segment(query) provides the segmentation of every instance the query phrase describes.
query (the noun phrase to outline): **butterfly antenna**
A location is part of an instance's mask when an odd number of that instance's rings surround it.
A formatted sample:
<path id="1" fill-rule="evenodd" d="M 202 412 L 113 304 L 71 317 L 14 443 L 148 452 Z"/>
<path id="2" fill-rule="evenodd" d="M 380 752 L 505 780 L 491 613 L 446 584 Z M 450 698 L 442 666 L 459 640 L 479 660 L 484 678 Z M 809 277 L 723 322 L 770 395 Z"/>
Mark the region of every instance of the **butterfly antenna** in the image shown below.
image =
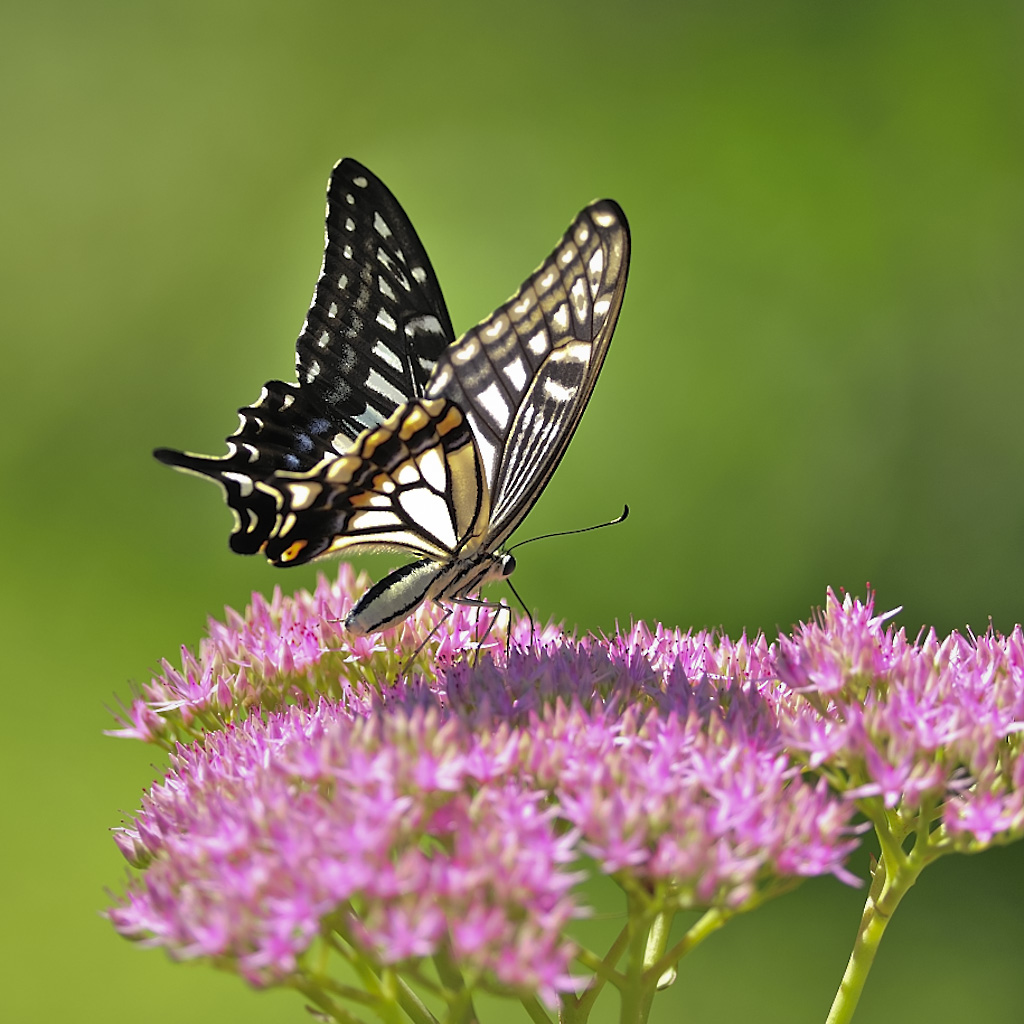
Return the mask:
<path id="1" fill-rule="evenodd" d="M 516 549 L 538 540 L 581 534 L 603 528 L 620 524 L 628 518 L 629 512 L 629 505 L 624 505 L 622 514 L 614 519 L 609 521 L 581 528 L 550 533 L 536 536 L 520 542 L 505 550 L 509 553 Z"/>

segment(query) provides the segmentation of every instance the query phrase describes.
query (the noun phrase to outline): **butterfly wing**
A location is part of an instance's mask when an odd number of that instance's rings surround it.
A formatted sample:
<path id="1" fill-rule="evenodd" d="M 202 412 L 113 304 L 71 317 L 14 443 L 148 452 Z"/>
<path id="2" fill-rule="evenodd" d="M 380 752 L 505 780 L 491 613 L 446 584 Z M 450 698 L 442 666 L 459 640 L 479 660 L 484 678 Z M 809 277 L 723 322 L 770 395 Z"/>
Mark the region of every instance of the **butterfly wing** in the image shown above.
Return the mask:
<path id="1" fill-rule="evenodd" d="M 280 495 L 271 480 L 276 472 L 305 472 L 326 458 L 347 451 L 361 431 L 381 424 L 400 406 L 422 395 L 439 356 L 455 337 L 441 290 L 424 248 L 403 209 L 383 183 L 358 162 L 347 158 L 334 167 L 328 187 L 324 260 L 311 305 L 296 345 L 297 383 L 268 381 L 257 403 L 239 410 L 240 426 L 229 438 L 227 456 L 209 457 L 162 448 L 153 453 L 163 463 L 216 480 L 236 518 L 230 546 L 238 553 L 253 554 L 267 541 L 277 521 Z"/>
<path id="2" fill-rule="evenodd" d="M 325 554 L 355 548 L 407 550 L 439 563 L 450 561 L 464 537 L 481 530 L 488 517 L 488 497 L 470 429 L 459 407 L 445 399 L 420 399 L 402 407 L 380 426 L 363 434 L 348 454 L 326 460 L 305 474 L 279 474 L 273 483 L 283 497 L 279 525 L 265 547 L 267 558 L 276 565 L 302 564 Z"/>
<path id="3" fill-rule="evenodd" d="M 427 396 L 448 398 L 465 413 L 479 452 L 490 500 L 490 520 L 483 546 L 491 552 L 500 546 L 528 513 L 560 461 L 575 431 L 600 372 L 624 296 L 628 270 L 630 243 L 628 224 L 620 206 L 608 199 L 591 204 L 579 214 L 556 248 L 510 300 L 444 352 L 427 387 Z"/>

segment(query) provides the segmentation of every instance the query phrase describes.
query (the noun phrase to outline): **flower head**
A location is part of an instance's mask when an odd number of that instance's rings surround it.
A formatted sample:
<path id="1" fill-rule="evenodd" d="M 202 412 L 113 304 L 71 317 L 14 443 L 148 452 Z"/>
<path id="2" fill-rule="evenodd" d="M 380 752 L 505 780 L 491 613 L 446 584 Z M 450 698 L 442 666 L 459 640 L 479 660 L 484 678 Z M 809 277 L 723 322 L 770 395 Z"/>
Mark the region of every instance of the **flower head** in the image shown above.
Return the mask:
<path id="1" fill-rule="evenodd" d="M 429 667 L 418 661 L 408 683 L 381 670 L 413 652 L 430 620 L 425 611 L 389 635 L 350 642 L 335 632 L 356 583 L 344 566 L 339 581 L 290 600 L 278 594 L 215 626 L 197 655 L 184 654 L 181 673 L 168 667 L 136 703 L 131 717 L 164 742 L 202 724 L 198 739 L 175 747 L 168 776 L 149 791 L 134 822 L 118 833 L 119 847 L 140 871 L 109 916 L 122 933 L 186 957 L 204 956 L 232 965 L 257 985 L 301 975 L 307 950 L 319 941 L 346 955 L 385 965 L 451 955 L 465 976 L 502 991 L 531 991 L 550 1003 L 573 985 L 567 925 L 586 910 L 579 886 L 585 867 L 610 875 L 653 909 L 705 908 L 740 909 L 786 880 L 827 872 L 847 879 L 842 864 L 854 843 L 848 823 L 854 809 L 789 759 L 777 719 L 780 688 L 770 673 L 772 651 L 765 642 L 634 626 L 609 638 L 572 639 L 549 626 L 527 646 L 523 623 L 514 624 L 510 655 L 480 656 L 473 642 L 495 624 L 476 627 L 460 607 L 439 628 L 442 655 Z"/>

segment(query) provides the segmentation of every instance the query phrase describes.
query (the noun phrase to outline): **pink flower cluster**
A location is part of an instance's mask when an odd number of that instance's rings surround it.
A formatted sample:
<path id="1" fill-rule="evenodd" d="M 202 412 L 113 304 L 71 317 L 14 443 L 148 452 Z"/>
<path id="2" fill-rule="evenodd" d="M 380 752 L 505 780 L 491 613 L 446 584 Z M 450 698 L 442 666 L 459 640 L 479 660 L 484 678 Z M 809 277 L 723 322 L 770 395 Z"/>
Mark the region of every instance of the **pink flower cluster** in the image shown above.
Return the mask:
<path id="1" fill-rule="evenodd" d="M 780 877 L 842 872 L 851 845 L 848 804 L 791 765 L 780 743 L 767 643 L 634 627 L 625 635 L 577 642 L 550 627 L 529 647 L 529 626 L 516 623 L 507 660 L 501 635 L 493 656 L 475 651 L 476 626 L 461 609 L 441 628 L 443 656 L 409 682 L 378 684 L 380 654 L 409 656 L 424 628 L 415 622 L 394 638 L 370 638 L 361 654 L 332 633 L 332 650 L 312 648 L 306 637 L 323 637 L 348 606 L 355 582 L 344 567 L 340 582 L 294 599 L 255 600 L 244 616 L 230 615 L 177 676 L 167 669 L 137 703 L 156 720 L 131 734 L 151 739 L 217 712 L 224 719 L 197 741 L 176 747 L 168 776 L 147 794 L 135 821 L 117 833 L 118 844 L 137 872 L 110 917 L 121 933 L 185 957 L 206 956 L 232 965 L 258 985 L 277 982 L 302 969 L 302 953 L 328 931 L 376 962 L 397 963 L 434 954 L 447 943 L 462 970 L 507 990 L 536 992 L 549 1003 L 571 985 L 567 924 L 586 910 L 578 891 L 583 863 L 644 891 L 670 893 L 672 907 L 737 907 Z M 313 700 L 306 691 L 314 682 L 331 693 Z"/>
<path id="2" fill-rule="evenodd" d="M 951 844 L 972 849 L 997 838 L 1016 839 L 1024 832 L 1024 760 L 1021 756 L 1024 725 L 1024 635 L 1019 624 L 1008 637 L 989 631 L 981 637 L 964 637 L 955 631 L 941 641 L 931 629 L 913 643 L 902 630 L 884 626 L 887 616 L 875 616 L 871 597 L 865 603 L 847 596 L 841 603 L 830 590 L 820 621 L 807 624 L 777 642 L 776 676 L 798 695 L 785 704 L 779 720 L 788 748 L 803 752 L 811 766 L 822 768 L 834 786 L 852 798 L 877 798 L 906 817 L 924 811 L 938 816 Z"/>
<path id="3" fill-rule="evenodd" d="M 573 639 L 550 625 L 533 637 L 529 623 L 513 622 L 507 656 L 503 613 L 456 608 L 448 618 L 426 609 L 389 634 L 348 640 L 338 627 L 361 584 L 343 564 L 339 580 L 293 598 L 275 596 L 213 625 L 196 655 L 184 651 L 181 671 L 166 664 L 128 711 L 120 733 L 172 748 L 171 768 L 116 839 L 135 872 L 110 916 L 119 932 L 182 957 L 204 956 L 234 967 L 256 985 L 286 981 L 303 974 L 306 952 L 317 942 L 380 966 L 451 954 L 464 976 L 501 992 L 532 993 L 551 1004 L 569 987 L 575 948 L 565 928 L 587 910 L 579 887 L 587 871 L 604 873 L 657 909 L 743 910 L 801 877 L 829 873 L 849 882 L 843 863 L 858 840 L 850 818 L 875 800 L 900 814 L 930 814 L 952 850 L 1018 837 L 1024 832 L 1022 732 L 1024 720 L 1024 636 L 924 637 L 913 643 L 874 614 L 873 603 L 829 596 L 821 617 L 775 642 L 634 626 L 609 638 Z"/>

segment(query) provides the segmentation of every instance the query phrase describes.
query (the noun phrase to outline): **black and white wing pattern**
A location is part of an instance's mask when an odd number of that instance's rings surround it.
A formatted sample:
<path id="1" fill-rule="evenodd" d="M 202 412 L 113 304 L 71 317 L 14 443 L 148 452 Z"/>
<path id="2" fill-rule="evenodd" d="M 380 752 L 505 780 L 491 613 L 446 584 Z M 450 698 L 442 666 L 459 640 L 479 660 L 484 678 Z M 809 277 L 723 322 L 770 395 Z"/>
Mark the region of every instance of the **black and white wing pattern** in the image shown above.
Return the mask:
<path id="1" fill-rule="evenodd" d="M 365 432 L 343 456 L 330 453 L 304 473 L 279 472 L 272 482 L 280 497 L 279 520 L 264 550 L 276 565 L 300 564 L 327 553 L 363 547 L 406 550 L 421 557 L 379 582 L 361 598 L 346 621 L 347 629 L 361 634 L 396 624 L 425 599 L 452 600 L 466 596 L 482 583 L 510 575 L 515 561 L 499 548 L 533 506 L 567 448 L 598 378 L 623 300 L 629 261 L 629 230 L 624 214 L 614 201 L 593 202 L 580 213 L 553 252 L 507 303 L 449 347 L 439 358 L 423 395 L 401 406 L 386 420 Z"/>
<path id="2" fill-rule="evenodd" d="M 296 345 L 297 382 L 268 381 L 256 403 L 239 410 L 240 426 L 227 440 L 228 455 L 213 458 L 164 448 L 153 453 L 162 463 L 209 478 L 221 485 L 236 519 L 230 547 L 240 554 L 254 554 L 262 549 L 278 524 L 283 495 L 271 481 L 277 472 L 301 473 L 349 451 L 359 434 L 384 422 L 401 406 L 423 396 L 439 357 L 455 338 L 439 284 L 424 249 L 408 217 L 386 186 L 360 163 L 347 158 L 335 166 L 328 185 L 324 259 L 310 308 Z"/>

